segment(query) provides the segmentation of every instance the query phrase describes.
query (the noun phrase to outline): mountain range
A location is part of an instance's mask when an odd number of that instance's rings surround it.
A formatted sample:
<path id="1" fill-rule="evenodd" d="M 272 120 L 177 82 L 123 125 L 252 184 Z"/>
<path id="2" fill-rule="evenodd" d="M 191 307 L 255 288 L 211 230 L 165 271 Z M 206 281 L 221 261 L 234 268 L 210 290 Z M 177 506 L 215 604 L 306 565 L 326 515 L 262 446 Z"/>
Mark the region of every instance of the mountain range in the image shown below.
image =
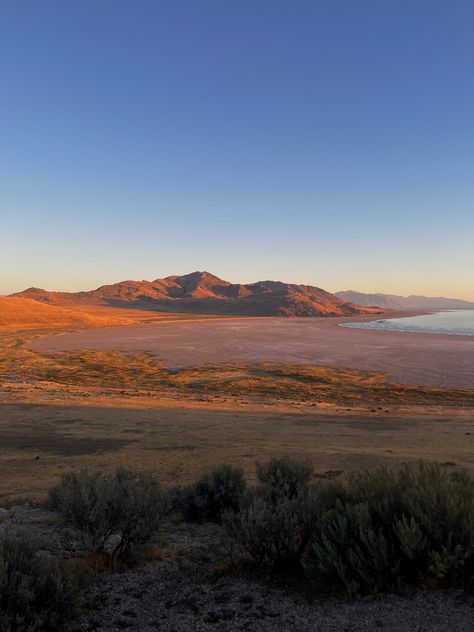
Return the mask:
<path id="1" fill-rule="evenodd" d="M 285 283 L 276 281 L 261 281 L 249 284 L 234 284 L 223 280 L 207 272 L 197 272 L 181 276 L 170 276 L 152 281 L 135 281 L 129 280 L 110 285 L 104 285 L 94 290 L 77 292 L 52 292 L 37 288 L 30 288 L 13 296 L 31 299 L 52 305 L 65 306 L 88 304 L 170 312 L 248 316 L 350 316 L 376 313 L 380 310 L 365 306 L 356 305 L 346 299 L 337 296 L 317 287 Z"/>
<path id="2" fill-rule="evenodd" d="M 351 290 L 336 292 L 335 295 L 345 301 L 355 303 L 361 306 L 372 307 L 379 307 L 383 309 L 410 309 L 414 310 L 425 309 L 474 309 L 474 303 L 460 299 L 441 297 L 430 297 L 414 295 L 408 296 L 403 296 L 379 293 L 370 294 L 358 292 Z"/>

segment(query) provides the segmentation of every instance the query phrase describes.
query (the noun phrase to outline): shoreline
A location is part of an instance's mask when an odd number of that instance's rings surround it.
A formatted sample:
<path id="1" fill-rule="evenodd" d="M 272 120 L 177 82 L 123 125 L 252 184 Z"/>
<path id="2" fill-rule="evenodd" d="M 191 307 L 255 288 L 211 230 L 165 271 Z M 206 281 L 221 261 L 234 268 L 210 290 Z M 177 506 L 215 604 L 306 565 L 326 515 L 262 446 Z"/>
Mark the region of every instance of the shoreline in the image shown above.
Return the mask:
<path id="1" fill-rule="evenodd" d="M 388 321 L 397 320 L 405 318 L 412 318 L 418 316 L 429 316 L 447 312 L 466 311 L 468 310 L 435 310 L 437 311 L 423 312 L 409 312 L 411 313 L 401 315 L 399 314 L 386 317 L 367 320 L 368 319 L 361 320 L 359 319 L 355 321 L 346 323 L 339 323 L 338 326 L 354 329 L 361 329 L 369 331 L 388 331 L 402 333 L 427 334 L 454 336 L 474 336 L 474 330 L 468 333 L 464 333 L 460 331 L 451 331 L 429 330 L 420 328 L 406 329 L 388 326 L 386 327 L 366 327 L 359 323 L 376 322 L 386 323 Z"/>

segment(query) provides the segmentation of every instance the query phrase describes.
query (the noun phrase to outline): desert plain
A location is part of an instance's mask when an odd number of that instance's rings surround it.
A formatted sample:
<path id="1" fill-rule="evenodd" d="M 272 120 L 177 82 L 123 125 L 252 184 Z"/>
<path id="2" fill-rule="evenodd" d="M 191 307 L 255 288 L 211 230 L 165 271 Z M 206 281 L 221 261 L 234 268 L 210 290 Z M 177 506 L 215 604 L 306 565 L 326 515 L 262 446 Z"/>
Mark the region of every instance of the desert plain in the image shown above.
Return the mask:
<path id="1" fill-rule="evenodd" d="M 242 466 L 251 481 L 256 460 L 283 453 L 298 454 L 311 460 L 318 476 L 328 478 L 357 469 L 382 465 L 394 466 L 423 459 L 440 461 L 446 468 L 465 467 L 474 473 L 474 341 L 470 337 L 358 330 L 337 326 L 355 318 L 227 318 L 86 305 L 65 308 L 46 305 L 26 298 L 0 298 L 0 498 L 23 497 L 40 499 L 63 472 L 89 466 L 109 471 L 120 465 L 153 471 L 168 485 L 188 482 L 217 463 L 228 462 Z"/>

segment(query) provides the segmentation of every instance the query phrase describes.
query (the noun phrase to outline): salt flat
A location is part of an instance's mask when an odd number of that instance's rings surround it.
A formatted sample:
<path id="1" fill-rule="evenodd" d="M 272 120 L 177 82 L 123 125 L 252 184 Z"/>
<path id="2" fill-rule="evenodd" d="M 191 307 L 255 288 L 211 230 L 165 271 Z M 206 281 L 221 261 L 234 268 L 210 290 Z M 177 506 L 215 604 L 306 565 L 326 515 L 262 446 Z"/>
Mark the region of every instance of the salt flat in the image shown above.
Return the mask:
<path id="1" fill-rule="evenodd" d="M 113 350 L 126 353 L 149 352 L 156 356 L 165 367 L 176 368 L 213 363 L 240 363 L 275 362 L 323 365 L 385 372 L 388 379 L 402 383 L 441 387 L 474 388 L 474 336 L 464 336 L 365 330 L 339 327 L 337 324 L 351 322 L 351 318 L 227 318 L 144 324 L 79 331 L 40 338 L 30 343 L 29 349 L 44 352 L 91 350 Z"/>

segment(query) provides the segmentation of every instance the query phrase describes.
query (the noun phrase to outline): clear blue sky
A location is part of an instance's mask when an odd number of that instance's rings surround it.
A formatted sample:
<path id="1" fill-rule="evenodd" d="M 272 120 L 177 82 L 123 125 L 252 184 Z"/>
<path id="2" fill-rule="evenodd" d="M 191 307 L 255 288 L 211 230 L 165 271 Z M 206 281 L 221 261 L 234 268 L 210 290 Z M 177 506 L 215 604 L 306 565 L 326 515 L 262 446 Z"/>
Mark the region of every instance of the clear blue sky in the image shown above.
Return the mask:
<path id="1" fill-rule="evenodd" d="M 34 286 L 75 291 L 128 278 L 147 279 L 205 269 L 234 282 L 274 279 L 315 284 L 332 291 L 344 289 L 449 295 L 474 299 L 474 2 L 470 0 L 2 0 L 0 7 L 0 294 Z"/>

